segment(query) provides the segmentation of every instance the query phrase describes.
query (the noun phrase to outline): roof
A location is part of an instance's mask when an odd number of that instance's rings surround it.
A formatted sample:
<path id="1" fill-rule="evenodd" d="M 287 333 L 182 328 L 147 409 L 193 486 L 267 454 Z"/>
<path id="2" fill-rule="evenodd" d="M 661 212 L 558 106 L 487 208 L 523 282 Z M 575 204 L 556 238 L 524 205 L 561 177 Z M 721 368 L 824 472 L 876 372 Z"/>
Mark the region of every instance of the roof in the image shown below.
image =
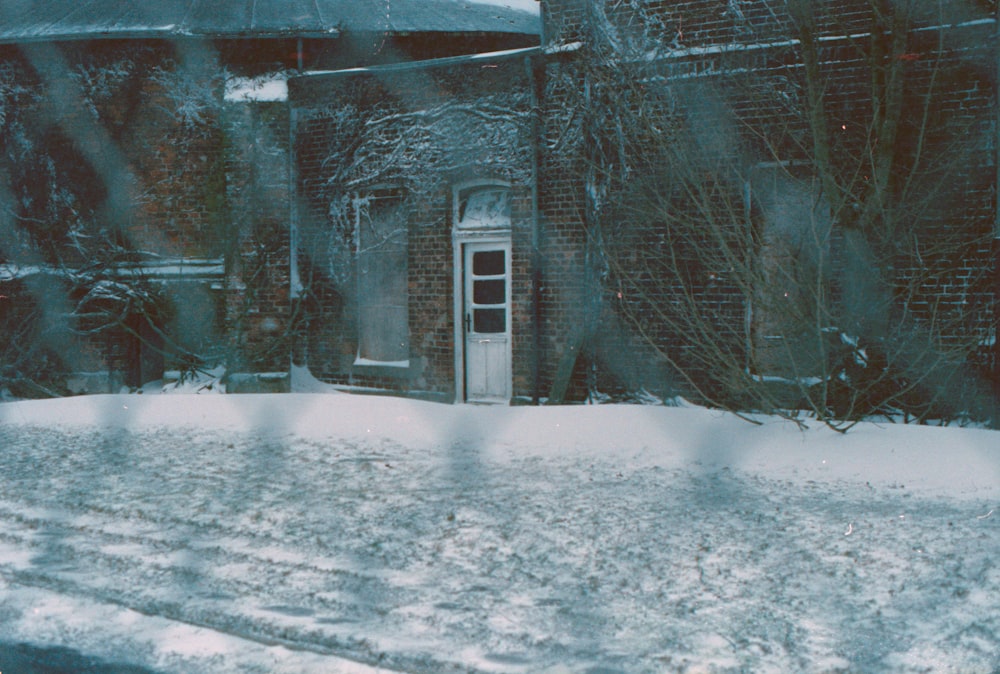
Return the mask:
<path id="1" fill-rule="evenodd" d="M 290 35 L 308 37 L 335 36 L 341 32 L 450 32 L 540 34 L 539 12 L 522 9 L 511 0 L 360 0 L 0 0 L 0 43 L 134 37 L 166 38 L 189 36 L 216 37 L 266 37 Z"/>

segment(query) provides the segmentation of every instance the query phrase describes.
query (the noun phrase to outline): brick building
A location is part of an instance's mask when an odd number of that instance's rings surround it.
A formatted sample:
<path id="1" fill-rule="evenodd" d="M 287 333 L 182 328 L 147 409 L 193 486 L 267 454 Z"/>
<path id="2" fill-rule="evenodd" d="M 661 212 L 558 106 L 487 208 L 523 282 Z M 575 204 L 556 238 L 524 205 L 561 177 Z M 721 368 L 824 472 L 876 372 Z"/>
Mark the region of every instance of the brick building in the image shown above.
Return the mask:
<path id="1" fill-rule="evenodd" d="M 611 3 L 546 0 L 542 47 L 465 59 L 305 75 L 294 82 L 291 99 L 298 201 L 297 287 L 311 308 L 299 357 L 319 377 L 339 384 L 432 394 L 448 399 L 553 399 L 649 389 L 664 395 L 682 394 L 728 406 L 799 405 L 835 407 L 843 414 L 897 405 L 925 412 L 967 395 L 966 383 L 995 377 L 995 53 L 989 38 L 996 23 L 992 7 L 967 7 L 943 24 L 933 12 L 877 10 L 869 3 L 792 3 L 778 11 L 765 2 Z M 394 254 L 398 304 L 366 303 L 367 232 L 374 208 L 394 213 L 409 238 Z M 496 199 L 505 216 L 480 225 L 462 222 L 466 201 Z M 481 240 L 504 251 L 506 264 L 481 280 L 474 262 Z M 365 312 L 377 313 L 379 331 L 399 347 L 370 358 L 366 342 L 377 325 Z M 481 333 L 475 323 L 479 311 L 509 316 Z M 475 294 L 494 286 L 501 301 L 479 307 Z"/>
<path id="2" fill-rule="evenodd" d="M 436 397 L 510 400 L 515 389 L 524 390 L 528 379 L 521 361 L 531 338 L 531 282 L 529 276 L 532 227 L 532 109 L 529 83 L 534 49 L 340 72 L 304 74 L 290 83 L 297 185 L 295 291 L 306 310 L 300 357 L 316 377 L 343 385 L 418 392 Z"/>
<path id="3" fill-rule="evenodd" d="M 549 358 L 559 360 L 556 336 L 572 334 L 574 298 L 585 288 L 589 377 L 610 373 L 632 388 L 656 386 L 726 406 L 753 408 L 798 405 L 843 416 L 896 408 L 946 415 L 963 408 L 988 409 L 988 379 L 997 382 L 996 75 L 995 4 L 967 2 L 944 17 L 929 6 L 886 3 L 634 2 L 611 3 L 550 0 L 544 4 L 543 148 L 559 148 L 541 157 L 541 227 L 557 259 L 573 258 L 578 273 L 561 301 L 552 298 Z"/>
<path id="4" fill-rule="evenodd" d="M 106 188 L 91 200 L 135 203 L 124 229 L 166 269 L 174 259 L 195 262 L 186 293 L 172 303 L 183 308 L 208 294 L 214 317 L 197 342 L 162 351 L 203 355 L 214 347 L 231 372 L 303 372 L 339 387 L 390 391 L 456 401 L 560 400 L 649 391 L 742 408 L 805 406 L 846 416 L 891 407 L 944 415 L 970 407 L 997 369 L 995 6 L 966 2 L 946 18 L 920 5 L 827 2 L 542 0 L 540 28 L 521 12 L 491 9 L 466 27 L 454 22 L 470 14 L 441 3 L 419 21 L 395 0 L 391 28 L 380 15 L 334 39 L 322 36 L 337 23 L 241 24 L 252 36 L 228 36 L 208 25 L 211 46 L 170 37 L 142 42 L 157 77 L 142 76 L 129 100 L 108 74 L 87 81 L 103 134 L 111 133 L 124 158 L 107 163 L 76 140 L 84 164 L 103 176 L 126 167 L 143 188 L 141 198 Z M 157 330 L 108 356 L 133 365 L 143 343 L 176 340 L 178 330 Z M 287 95 L 269 97 L 259 74 L 287 73 Z M 115 262 L 147 280 L 160 274 L 149 259 Z M 163 86 L 162 60 L 203 65 L 166 69 L 184 76 Z M 190 73 L 202 73 L 215 95 L 200 99 Z M 102 54 L 123 43 L 101 41 Z"/>
<path id="5" fill-rule="evenodd" d="M 349 68 L 527 47 L 538 44 L 538 14 L 461 0 L 380 3 L 167 1 L 154 3 L 118 3 L 17 0 L 0 5 L 0 317 L 5 338 L 0 349 L 0 378 L 13 384 L 60 391 L 113 390 L 161 378 L 165 369 L 180 371 L 225 365 L 230 373 L 288 372 L 297 303 L 291 285 L 288 223 L 295 204 L 289 182 L 291 155 L 287 79 L 307 71 Z"/>

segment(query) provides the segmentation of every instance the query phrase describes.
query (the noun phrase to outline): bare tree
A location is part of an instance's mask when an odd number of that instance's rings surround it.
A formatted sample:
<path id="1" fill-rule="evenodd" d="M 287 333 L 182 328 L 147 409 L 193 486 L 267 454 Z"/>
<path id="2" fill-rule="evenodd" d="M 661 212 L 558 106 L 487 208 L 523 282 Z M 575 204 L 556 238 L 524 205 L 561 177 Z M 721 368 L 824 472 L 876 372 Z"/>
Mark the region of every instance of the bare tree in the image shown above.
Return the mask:
<path id="1" fill-rule="evenodd" d="M 194 344 L 169 326 L 175 317 L 164 285 L 145 274 L 150 263 L 191 255 L 210 255 L 203 241 L 186 242 L 192 212 L 207 212 L 206 238 L 224 239 L 224 207 L 214 196 L 225 194 L 223 158 L 215 149 L 221 145 L 219 77 L 170 60 L 155 48 L 92 50 L 33 45 L 0 64 L 0 261 L 8 267 L 10 303 L 35 308 L 23 316 L 25 329 L 4 331 L 0 354 L 0 363 L 56 393 L 62 390 L 57 380 L 76 370 L 96 370 L 100 363 L 124 371 L 116 378 L 137 385 L 154 376 L 142 370 L 142 360 L 170 361 L 181 369 L 200 366 L 203 355 Z M 205 180 L 191 181 L 189 171 L 171 170 L 171 156 L 187 167 L 208 165 Z M 6 315 L 21 316 L 12 308 Z"/>
<path id="2" fill-rule="evenodd" d="M 590 116 L 581 136 L 590 168 L 590 241 L 600 250 L 606 313 L 619 316 L 673 378 L 674 390 L 729 409 L 810 410 L 839 428 L 867 414 L 901 414 L 918 419 L 987 415 L 987 400 L 974 366 L 989 332 L 990 168 L 988 46 L 976 20 L 957 26 L 934 20 L 929 3 L 873 2 L 852 13 L 820 3 L 793 2 L 754 23 L 742 14 L 733 17 L 733 42 L 685 48 L 662 12 L 635 1 L 613 15 L 594 11 L 581 64 L 587 86 L 577 105 Z"/>

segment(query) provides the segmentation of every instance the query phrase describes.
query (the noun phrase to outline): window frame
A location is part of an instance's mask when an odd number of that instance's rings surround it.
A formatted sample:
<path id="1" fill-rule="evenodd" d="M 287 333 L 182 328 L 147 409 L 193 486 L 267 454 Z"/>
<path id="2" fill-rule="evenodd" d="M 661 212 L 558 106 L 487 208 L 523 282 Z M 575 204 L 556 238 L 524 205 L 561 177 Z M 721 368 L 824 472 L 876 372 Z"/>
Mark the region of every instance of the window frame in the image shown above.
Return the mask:
<path id="1" fill-rule="evenodd" d="M 354 218 L 354 245 L 353 260 L 355 269 L 354 273 L 356 345 L 353 368 L 380 375 L 399 375 L 409 371 L 411 364 L 410 352 L 409 299 L 409 221 L 406 211 L 406 195 L 402 189 L 394 185 L 375 185 L 366 190 L 356 192 L 352 198 L 352 207 Z M 381 255 L 394 258 L 395 264 L 383 265 L 378 271 L 395 270 L 402 278 L 395 277 L 387 283 L 375 281 L 384 294 L 386 286 L 398 285 L 402 288 L 400 324 L 395 326 L 406 339 L 400 347 L 406 358 L 380 359 L 366 348 L 372 327 L 366 319 L 369 312 L 381 314 L 385 311 L 385 302 L 379 302 L 373 309 L 368 298 L 372 287 L 366 287 L 363 270 L 366 255 Z M 402 227 L 398 227 L 387 233 L 382 241 L 367 246 L 365 241 L 364 226 L 375 222 L 371 215 L 370 205 L 380 201 L 388 202 L 385 208 L 398 210 Z M 390 242 L 397 232 L 402 232 L 402 242 L 396 245 L 395 250 L 375 251 L 376 246 Z M 380 334 L 375 339 L 388 339 L 388 334 Z"/>

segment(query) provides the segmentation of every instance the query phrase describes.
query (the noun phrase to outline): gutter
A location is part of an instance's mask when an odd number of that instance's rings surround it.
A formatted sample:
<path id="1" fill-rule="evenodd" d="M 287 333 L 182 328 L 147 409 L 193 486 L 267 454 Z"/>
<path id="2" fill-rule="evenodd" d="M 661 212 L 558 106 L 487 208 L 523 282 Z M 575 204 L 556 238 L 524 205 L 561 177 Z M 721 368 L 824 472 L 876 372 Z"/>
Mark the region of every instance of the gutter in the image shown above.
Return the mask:
<path id="1" fill-rule="evenodd" d="M 669 48 L 663 51 L 654 51 L 628 59 L 633 62 L 657 63 L 718 55 L 730 55 L 799 47 L 802 41 L 796 37 L 782 40 L 755 42 L 714 43 L 700 46 Z M 950 24 L 941 24 L 911 28 L 909 32 L 913 34 L 935 31 L 945 31 L 987 27 L 999 23 L 1000 19 L 991 17 Z M 871 38 L 873 33 L 863 32 L 848 34 L 827 34 L 814 37 L 817 43 L 826 44 L 841 42 L 853 43 Z M 547 48 L 546 53 L 555 53 L 567 51 L 575 51 L 580 48 L 578 43 L 570 43 L 565 45 L 558 45 Z"/>
<path id="2" fill-rule="evenodd" d="M 122 30 L 105 30 L 40 33 L 24 35 L 0 34 L 0 45 L 10 44 L 52 43 L 109 40 L 142 40 L 217 39 L 224 40 L 233 39 L 289 39 L 302 38 L 307 39 L 336 38 L 342 34 L 338 29 L 300 31 L 290 30 L 219 32 L 209 31 L 194 31 L 168 26 L 160 28 L 138 28 Z"/>
<path id="3" fill-rule="evenodd" d="M 436 68 L 485 61 L 489 62 L 520 57 L 531 57 L 542 53 L 542 47 L 535 46 L 494 52 L 481 53 L 416 61 L 333 70 L 304 72 L 291 79 L 337 77 L 358 74 L 378 74 L 410 71 L 415 70 Z"/>

